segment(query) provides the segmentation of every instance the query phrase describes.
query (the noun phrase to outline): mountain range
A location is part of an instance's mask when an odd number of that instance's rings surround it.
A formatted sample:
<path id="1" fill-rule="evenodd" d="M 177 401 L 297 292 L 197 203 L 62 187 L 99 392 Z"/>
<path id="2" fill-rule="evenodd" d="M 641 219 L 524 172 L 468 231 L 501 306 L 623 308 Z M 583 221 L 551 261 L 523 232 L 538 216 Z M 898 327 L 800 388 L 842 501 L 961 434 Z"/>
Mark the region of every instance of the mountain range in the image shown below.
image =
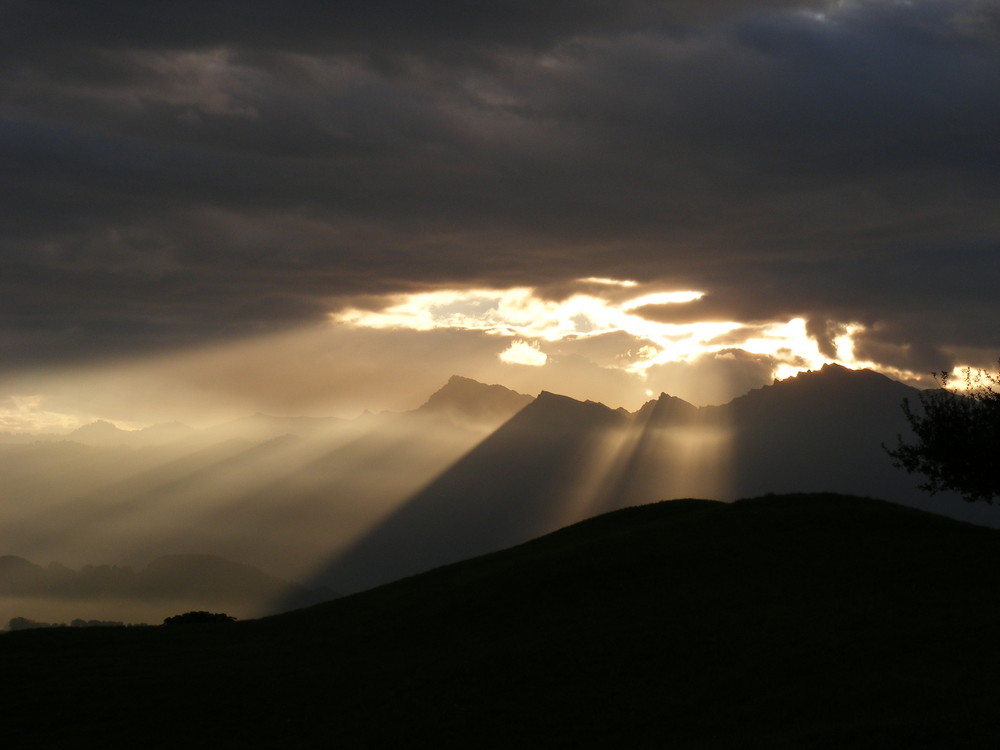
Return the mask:
<path id="1" fill-rule="evenodd" d="M 751 392 L 722 406 L 697 407 L 664 393 L 633 414 L 592 402 L 583 402 L 544 392 L 424 488 L 317 575 L 314 581 L 346 591 L 356 591 L 421 570 L 514 544 L 601 512 L 662 499 L 691 497 L 727 500 L 768 493 L 833 492 L 873 496 L 981 522 L 996 523 L 998 517 L 992 508 L 968 506 L 955 496 L 941 494 L 929 502 L 915 487 L 919 480 L 894 468 L 882 446 L 910 431 L 900 406 L 904 398 L 916 402 L 918 391 L 879 374 L 828 365 L 819 371 L 804 373 Z"/>
<path id="2" fill-rule="evenodd" d="M 904 397 L 915 402 L 918 391 L 876 373 L 829 365 L 750 392 L 722 406 L 697 407 L 664 393 L 633 413 L 544 391 L 535 398 L 456 376 L 413 412 L 373 414 L 354 420 L 257 416 L 200 431 L 174 423 L 131 432 L 98 422 L 58 440 L 0 445 L 0 468 L 5 522 L 0 553 L 81 566 L 96 559 L 141 568 L 158 556 L 205 553 L 240 560 L 311 589 L 327 588 L 349 593 L 482 553 L 500 549 L 609 510 L 671 498 L 697 497 L 721 500 L 781 492 L 838 492 L 873 496 L 995 526 L 1000 519 L 992 508 L 967 505 L 954 496 L 923 497 L 916 478 L 895 469 L 881 446 L 910 431 L 900 407 Z M 292 606 L 292 599 L 269 600 L 260 600 L 260 612 Z M 0 611 L 6 617 L 31 613 Z"/>
<path id="3" fill-rule="evenodd" d="M 254 567 L 237 563 L 212 555 L 178 554 L 157 558 L 138 571 L 128 566 L 106 565 L 86 565 L 77 571 L 53 561 L 44 567 L 14 555 L 0 556 L 0 597 L 39 598 L 64 598 L 72 601 L 115 600 L 164 601 L 170 606 L 209 607 L 226 608 L 238 613 L 271 614 L 258 606 L 262 599 L 287 602 L 287 608 L 297 608 L 336 598 L 337 594 L 327 589 L 310 590 L 273 577 Z"/>

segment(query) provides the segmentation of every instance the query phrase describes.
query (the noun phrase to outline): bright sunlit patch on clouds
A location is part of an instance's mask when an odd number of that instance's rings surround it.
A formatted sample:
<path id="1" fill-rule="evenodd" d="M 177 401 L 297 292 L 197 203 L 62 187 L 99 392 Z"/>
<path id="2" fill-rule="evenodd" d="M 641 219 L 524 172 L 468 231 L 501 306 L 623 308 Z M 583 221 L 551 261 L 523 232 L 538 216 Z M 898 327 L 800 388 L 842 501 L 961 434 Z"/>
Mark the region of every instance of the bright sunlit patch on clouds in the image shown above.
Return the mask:
<path id="1" fill-rule="evenodd" d="M 515 339 L 506 350 L 500 353 L 499 357 L 501 361 L 510 364 L 517 364 L 531 366 L 542 366 L 547 362 L 548 356 L 540 350 L 540 345 L 536 342 L 529 342 L 522 339 Z"/>
<path id="2" fill-rule="evenodd" d="M 504 290 L 486 289 L 448 290 L 393 296 L 388 306 L 377 312 L 352 308 L 331 315 L 335 322 L 370 328 L 405 328 L 421 331 L 450 328 L 480 331 L 494 335 L 550 342 L 599 335 L 619 331 L 642 337 L 664 333 L 677 339 L 684 338 L 691 326 L 675 326 L 649 321 L 629 311 L 643 305 L 691 301 L 701 297 L 703 293 L 690 291 L 649 294 L 616 304 L 604 298 L 582 293 L 575 294 L 561 301 L 542 299 L 532 288 L 517 287 Z M 735 328 L 739 324 L 714 324 L 707 332 L 714 335 Z M 603 284 L 611 280 L 599 280 Z"/>
<path id="3" fill-rule="evenodd" d="M 401 328 L 420 331 L 448 328 L 471 330 L 515 339 L 499 356 L 504 363 L 540 366 L 548 362 L 544 346 L 622 332 L 638 343 L 631 351 L 623 352 L 617 368 L 640 375 L 654 365 L 688 361 L 714 352 L 718 357 L 736 348 L 752 354 L 769 356 L 776 362 L 775 376 L 781 378 L 821 366 L 831 358 L 824 357 L 802 318 L 748 325 L 733 321 L 666 323 L 648 319 L 639 313 L 646 306 L 680 305 L 700 299 L 705 294 L 694 290 L 649 291 L 622 299 L 623 291 L 639 286 L 636 282 L 587 277 L 579 283 L 608 287 L 607 296 L 581 292 L 560 300 L 544 299 L 533 288 L 446 290 L 393 296 L 381 311 L 352 308 L 330 315 L 334 322 L 369 328 Z M 848 366 L 865 366 L 854 360 L 852 339 L 862 327 L 850 324 L 836 341 L 837 362 Z"/>

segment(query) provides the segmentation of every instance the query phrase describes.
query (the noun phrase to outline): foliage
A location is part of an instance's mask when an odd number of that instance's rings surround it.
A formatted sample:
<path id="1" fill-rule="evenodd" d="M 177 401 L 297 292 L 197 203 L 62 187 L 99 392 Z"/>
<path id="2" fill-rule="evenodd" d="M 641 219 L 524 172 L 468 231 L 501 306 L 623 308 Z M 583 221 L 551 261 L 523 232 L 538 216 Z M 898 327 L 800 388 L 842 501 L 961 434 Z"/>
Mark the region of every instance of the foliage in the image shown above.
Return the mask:
<path id="1" fill-rule="evenodd" d="M 933 373 L 940 388 L 919 393 L 920 409 L 914 409 L 907 400 L 903 400 L 902 408 L 916 438 L 916 443 L 908 444 L 899 436 L 896 450 L 886 448 L 895 465 L 911 473 L 923 474 L 927 481 L 919 486 L 931 493 L 948 490 L 957 491 L 968 502 L 983 501 L 990 504 L 1000 493 L 1000 373 L 971 368 L 964 368 L 964 388 L 949 388 L 950 377 L 947 372 Z"/>
<path id="2" fill-rule="evenodd" d="M 64 623 L 55 625 L 45 622 L 38 622 L 22 617 L 14 617 L 9 620 L 8 629 L 12 631 L 58 627 L 65 627 Z"/>
<path id="3" fill-rule="evenodd" d="M 163 625 L 176 625 L 208 623 L 229 622 L 235 621 L 236 618 L 223 613 L 210 613 L 206 611 L 192 611 L 186 613 L 165 618 Z"/>

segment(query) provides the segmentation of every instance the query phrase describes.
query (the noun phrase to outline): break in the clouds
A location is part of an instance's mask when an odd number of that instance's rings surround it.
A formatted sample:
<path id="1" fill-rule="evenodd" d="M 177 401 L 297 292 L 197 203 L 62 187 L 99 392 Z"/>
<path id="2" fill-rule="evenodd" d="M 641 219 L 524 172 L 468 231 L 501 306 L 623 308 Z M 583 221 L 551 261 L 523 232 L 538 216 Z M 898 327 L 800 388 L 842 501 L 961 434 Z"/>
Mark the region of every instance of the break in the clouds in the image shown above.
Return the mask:
<path id="1" fill-rule="evenodd" d="M 1 365 L 5 372 L 149 356 L 309 328 L 367 301 L 384 315 L 390 300 L 457 290 L 536 290 L 540 301 L 571 298 L 578 279 L 627 297 L 631 290 L 608 281 L 632 279 L 651 293 L 695 289 L 704 295 L 685 304 L 651 301 L 627 314 L 664 326 L 736 324 L 765 333 L 795 321 L 822 357 L 836 358 L 839 340 L 850 331 L 854 359 L 890 371 L 919 372 L 996 359 L 1000 277 L 1000 4 L 996 0 L 655 2 L 651 0 L 560 2 L 177 2 L 158 7 L 17 0 L 0 4 Z M 750 334 L 728 345 L 753 357 Z"/>
<path id="2" fill-rule="evenodd" d="M 581 279 L 584 289 L 559 299 L 546 299 L 532 288 L 448 290 L 391 296 L 381 309 L 348 308 L 330 316 L 336 324 L 375 329 L 405 329 L 424 332 L 442 328 L 481 332 L 514 340 L 498 356 L 504 362 L 536 366 L 545 365 L 548 359 L 542 341 L 558 352 L 588 339 L 604 339 L 617 334 L 614 359 L 598 357 L 592 348 L 588 358 L 606 366 L 645 376 L 652 367 L 669 363 L 689 363 L 709 354 L 720 354 L 737 350 L 771 358 L 773 375 L 784 378 L 806 369 L 818 369 L 826 360 L 858 367 L 872 364 L 855 359 L 854 341 L 864 329 L 857 325 L 811 330 L 809 323 L 801 318 L 748 325 L 737 320 L 664 322 L 654 319 L 661 308 L 686 305 L 703 299 L 703 293 L 695 291 L 641 292 L 636 282 L 605 279 Z M 613 288 L 613 295 L 601 295 L 601 285 Z M 653 320 L 643 313 L 653 309 Z M 912 378 L 915 373 L 897 373 Z"/>

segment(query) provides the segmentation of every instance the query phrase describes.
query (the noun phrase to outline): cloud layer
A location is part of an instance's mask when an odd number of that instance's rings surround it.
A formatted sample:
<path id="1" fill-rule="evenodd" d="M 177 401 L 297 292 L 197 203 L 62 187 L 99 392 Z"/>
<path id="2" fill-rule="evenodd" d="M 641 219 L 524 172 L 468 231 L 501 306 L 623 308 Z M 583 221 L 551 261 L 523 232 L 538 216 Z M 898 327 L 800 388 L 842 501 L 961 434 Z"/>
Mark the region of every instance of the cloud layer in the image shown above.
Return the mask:
<path id="1" fill-rule="evenodd" d="M 177 2 L 151 12 L 132 3 L 33 2 L 4 2 L 0 30 L 0 187 L 3 203 L 0 345 L 4 370 L 168 350 L 311 325 L 365 297 L 448 288 L 531 288 L 558 301 L 572 280 L 594 276 L 706 293 L 695 303 L 644 306 L 642 314 L 660 322 L 737 321 L 749 325 L 803 318 L 820 346 L 829 348 L 844 325 L 860 323 L 859 358 L 916 372 L 993 359 L 998 348 L 1000 221 L 1000 4 L 992 0 L 865 0 L 842 2 L 494 2 Z"/>

